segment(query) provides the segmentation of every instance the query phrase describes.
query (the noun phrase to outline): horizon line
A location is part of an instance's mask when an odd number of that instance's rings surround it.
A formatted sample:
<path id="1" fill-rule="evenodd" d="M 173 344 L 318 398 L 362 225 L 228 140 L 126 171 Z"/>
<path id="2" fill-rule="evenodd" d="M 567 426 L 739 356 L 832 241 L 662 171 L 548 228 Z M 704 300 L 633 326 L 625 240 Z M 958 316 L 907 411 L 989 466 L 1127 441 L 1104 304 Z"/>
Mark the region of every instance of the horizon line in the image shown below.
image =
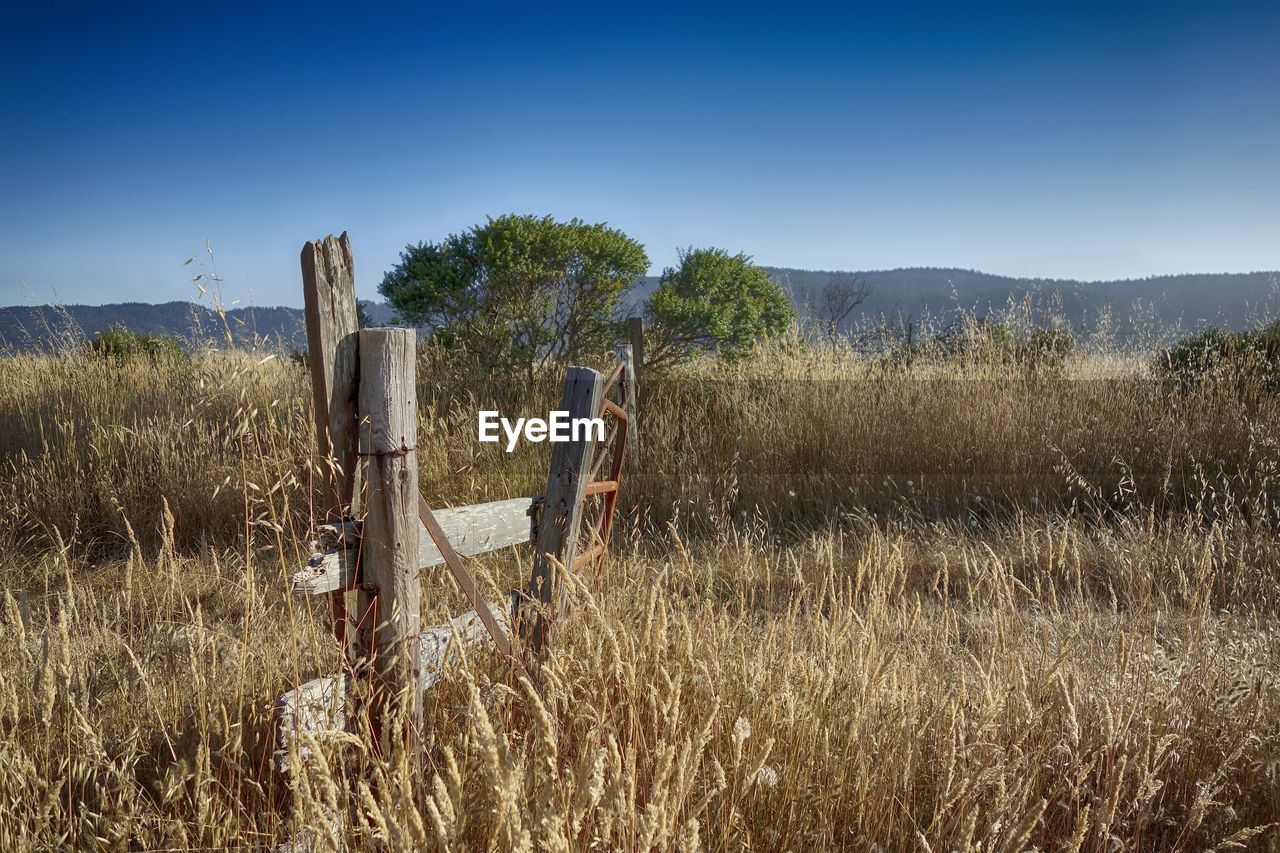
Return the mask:
<path id="1" fill-rule="evenodd" d="M 951 272 L 975 274 L 1010 280 L 1015 283 L 1063 285 L 1109 285 L 1198 276 L 1245 276 L 1268 275 L 1280 277 L 1280 268 L 1239 271 L 1210 271 L 1163 273 L 1153 273 L 1145 276 L 1103 279 L 1082 279 L 1011 275 L 972 268 L 953 266 L 906 266 L 860 270 L 820 269 L 755 263 L 768 270 L 816 274 L 856 276 L 900 272 Z M 0 305 L 0 310 L 15 308 L 45 308 L 106 307 L 128 305 L 148 305 L 189 304 L 216 310 L 216 306 L 203 302 L 200 293 L 189 299 L 168 299 L 163 301 L 73 302 L 56 301 L 19 303 Z M 301 305 L 279 303 L 269 304 L 252 302 L 252 287 L 248 297 L 224 303 L 223 310 L 240 310 L 246 308 L 279 308 L 303 310 Z M 385 301 L 357 296 L 358 302 L 377 304 L 390 304 Z M 648 274 L 635 281 L 660 278 L 660 275 Z"/>

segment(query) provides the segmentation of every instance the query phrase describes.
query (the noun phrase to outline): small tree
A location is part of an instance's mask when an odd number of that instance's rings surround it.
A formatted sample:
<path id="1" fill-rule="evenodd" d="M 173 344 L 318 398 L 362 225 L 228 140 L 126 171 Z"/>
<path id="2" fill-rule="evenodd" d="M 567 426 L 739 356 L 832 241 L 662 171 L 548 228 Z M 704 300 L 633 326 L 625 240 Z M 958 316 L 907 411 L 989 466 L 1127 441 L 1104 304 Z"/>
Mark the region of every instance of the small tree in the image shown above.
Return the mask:
<path id="1" fill-rule="evenodd" d="M 758 338 L 783 331 L 796 315 L 787 296 L 746 254 L 731 255 L 720 248 L 696 249 L 679 250 L 679 266 L 664 270 L 658 290 L 649 298 L 646 308 L 651 333 L 646 345 L 646 365 L 674 364 L 702 352 L 714 352 L 728 359 L 735 359 L 749 352 Z"/>
<path id="2" fill-rule="evenodd" d="M 519 368 L 531 375 L 538 359 L 573 359 L 608 346 L 616 332 L 614 310 L 622 293 L 649 269 L 644 247 L 617 229 L 576 220 L 561 223 L 549 217 L 506 215 L 438 242 L 406 246 L 399 264 L 387 273 L 379 289 L 406 322 L 431 327 L 438 341 L 473 357 L 492 370 Z"/>

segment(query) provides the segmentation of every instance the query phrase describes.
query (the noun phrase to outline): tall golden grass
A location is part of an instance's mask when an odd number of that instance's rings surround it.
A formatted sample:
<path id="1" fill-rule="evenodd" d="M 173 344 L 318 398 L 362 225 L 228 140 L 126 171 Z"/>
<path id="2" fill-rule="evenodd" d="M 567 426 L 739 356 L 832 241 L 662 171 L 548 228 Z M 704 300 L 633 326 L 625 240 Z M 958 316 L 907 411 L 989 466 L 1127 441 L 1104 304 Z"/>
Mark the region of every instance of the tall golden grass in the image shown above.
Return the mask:
<path id="1" fill-rule="evenodd" d="M 578 615 L 561 626 L 535 692 L 481 651 L 455 663 L 428 702 L 421 774 L 408 758 L 370 756 L 359 736 L 320 739 L 288 780 L 273 771 L 271 705 L 279 693 L 338 666 L 319 605 L 289 598 L 286 581 L 306 549 L 315 466 L 306 371 L 287 359 L 243 354 L 200 355 L 188 366 L 106 362 L 83 356 L 0 358 L 0 568 L 6 593 L 0 624 L 0 846 L 176 849 L 271 846 L 304 833 L 318 848 L 773 849 L 1275 849 L 1280 842 L 1280 547 L 1275 536 L 1280 407 L 1264 390 L 1213 385 L 1178 393 L 1149 379 L 1138 363 L 1089 355 L 1047 374 L 929 363 L 903 367 L 799 348 L 792 341 L 732 368 L 704 363 L 645 385 L 640 468 L 626 483 L 624 526 L 600 592 L 574 587 Z M 473 438 L 480 404 L 523 415 L 545 412 L 558 397 L 553 370 L 528 388 L 474 376 L 427 349 L 419 365 L 423 491 L 442 506 L 539 491 L 549 448 L 529 445 L 510 455 Z M 529 554 L 511 551 L 474 562 L 482 584 L 493 595 L 527 578 Z M 446 575 L 424 577 L 424 618 L 431 624 L 466 608 Z"/>

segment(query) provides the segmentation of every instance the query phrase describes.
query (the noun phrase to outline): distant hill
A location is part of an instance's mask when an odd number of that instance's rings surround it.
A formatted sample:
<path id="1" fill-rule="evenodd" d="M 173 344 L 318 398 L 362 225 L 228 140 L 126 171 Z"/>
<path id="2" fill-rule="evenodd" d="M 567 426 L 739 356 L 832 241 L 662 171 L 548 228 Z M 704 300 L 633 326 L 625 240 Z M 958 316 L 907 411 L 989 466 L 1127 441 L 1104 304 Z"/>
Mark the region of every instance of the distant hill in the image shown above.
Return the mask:
<path id="1" fill-rule="evenodd" d="M 1140 322 L 1187 330 L 1209 325 L 1244 329 L 1280 315 L 1280 272 L 1178 275 L 1100 282 L 1020 279 L 961 269 L 921 268 L 855 272 L 823 271 L 765 267 L 802 311 L 831 281 L 865 281 L 871 292 L 852 318 L 884 314 L 908 320 L 926 313 L 941 317 L 960 309 L 987 315 L 1026 298 L 1081 328 L 1092 328 L 1105 310 L 1120 330 Z M 17 306 L 0 308 L 0 351 L 48 349 L 90 337 L 116 324 L 137 332 L 173 335 L 189 347 L 225 344 L 228 334 L 237 346 L 263 345 L 277 349 L 306 346 L 302 309 L 290 307 L 244 307 L 226 311 L 226 320 L 206 306 L 184 301 L 159 304 L 125 303 L 97 306 Z M 650 275 L 639 281 L 623 300 L 623 313 L 636 314 L 659 281 Z M 395 320 L 395 311 L 385 303 L 361 302 L 374 324 L 388 324 Z"/>
<path id="2" fill-rule="evenodd" d="M 1188 330 L 1209 326 L 1237 329 L 1252 327 L 1267 319 L 1280 319 L 1280 272 L 1190 274 L 1095 282 L 1055 279 L 1021 279 L 956 268 L 910 268 L 870 271 L 819 271 L 765 266 L 772 278 L 789 293 L 801 314 L 811 302 L 820 302 L 823 287 L 833 282 L 863 281 L 869 289 L 868 297 L 849 319 L 847 326 L 871 314 L 917 320 L 926 313 L 941 319 L 960 310 L 986 316 L 1029 298 L 1040 314 L 1053 313 L 1078 328 L 1093 329 L 1104 311 L 1108 312 L 1119 335 L 1141 324 L 1153 324 L 1168 330 Z M 625 310 L 634 313 L 659 284 L 657 276 L 643 278 L 628 295 Z"/>
<path id="3" fill-rule="evenodd" d="M 1164 327 L 1190 329 L 1210 325 L 1228 328 L 1245 328 L 1280 313 L 1280 272 L 1271 271 L 1234 274 L 1187 274 L 1098 282 L 1048 279 L 1026 280 L 961 269 L 919 268 L 858 272 L 816 271 L 768 267 L 776 281 L 791 292 L 794 302 L 804 306 L 806 296 L 819 296 L 823 287 L 833 281 L 863 280 L 871 289 L 859 313 L 919 316 L 927 310 L 936 315 L 963 309 L 985 315 L 1028 298 L 1043 309 L 1053 310 L 1074 325 L 1091 329 L 1102 312 L 1108 309 L 1117 323 L 1153 322 Z"/>
<path id="4" fill-rule="evenodd" d="M 77 305 L 53 306 L 15 306 L 0 308 L 0 350 L 45 350 L 70 345 L 118 325 L 135 332 L 168 335 L 176 338 L 190 349 L 204 345 L 225 346 L 228 336 L 236 346 L 264 345 L 275 348 L 306 344 L 302 309 L 286 307 L 242 307 L 226 311 L 224 319 L 208 307 L 189 302 L 120 303 L 97 306 Z"/>

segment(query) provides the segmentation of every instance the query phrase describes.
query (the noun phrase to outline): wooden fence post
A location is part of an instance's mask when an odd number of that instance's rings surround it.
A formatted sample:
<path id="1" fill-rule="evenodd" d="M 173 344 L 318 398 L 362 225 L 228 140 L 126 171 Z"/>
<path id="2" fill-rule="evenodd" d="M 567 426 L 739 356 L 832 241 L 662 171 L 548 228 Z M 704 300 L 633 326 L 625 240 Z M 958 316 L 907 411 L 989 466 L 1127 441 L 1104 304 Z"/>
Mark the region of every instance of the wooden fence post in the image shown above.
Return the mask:
<path id="1" fill-rule="evenodd" d="M 638 427 L 638 381 L 633 346 L 629 344 L 619 344 L 616 348 L 616 361 L 624 365 L 622 374 L 619 379 L 619 383 L 625 390 L 625 394 L 620 394 L 619 399 L 625 400 L 625 408 L 627 415 L 627 456 L 626 463 L 629 471 L 637 470 L 639 462 Z"/>
<path id="2" fill-rule="evenodd" d="M 634 368 L 637 382 L 643 381 L 644 365 L 644 345 L 643 320 L 640 316 L 627 319 L 628 334 L 632 351 Z"/>
<path id="3" fill-rule="evenodd" d="M 317 441 L 323 484 L 323 500 L 317 508 L 323 522 L 338 521 L 352 513 L 359 500 L 355 403 L 358 372 L 357 334 L 358 326 L 352 251 L 346 231 L 339 237 L 330 236 L 304 245 L 301 254 L 306 331 L 314 400 Z M 334 636 L 343 645 L 347 636 L 346 599 L 338 592 L 331 599 Z M 357 612 L 363 612 L 367 602 L 357 601 Z M 360 650 L 352 650 L 353 660 Z"/>
<path id="4" fill-rule="evenodd" d="M 373 650 L 374 688 L 374 726 L 384 755 L 390 755 L 392 737 L 416 758 L 417 736 L 422 724 L 422 699 L 419 687 L 421 665 L 420 654 L 419 505 L 417 446 L 417 412 L 415 370 L 416 334 L 413 329 L 381 328 L 360 330 L 360 451 L 367 459 L 367 510 L 363 526 L 361 564 L 365 590 L 375 597 L 375 605 L 362 630 L 373 634 L 365 642 Z"/>
<path id="5" fill-rule="evenodd" d="M 559 582 L 557 563 L 566 569 L 573 563 L 581 520 L 583 501 L 595 442 L 592 430 L 582 430 L 578 440 L 554 444 L 538 535 L 529 594 L 542 605 L 533 629 L 532 644 L 535 652 L 540 653 L 547 643 L 548 617 L 559 613 L 563 606 L 563 590 Z M 593 369 L 575 366 L 568 369 L 559 409 L 568 412 L 570 419 L 597 417 L 603 392 L 601 375 Z"/>

